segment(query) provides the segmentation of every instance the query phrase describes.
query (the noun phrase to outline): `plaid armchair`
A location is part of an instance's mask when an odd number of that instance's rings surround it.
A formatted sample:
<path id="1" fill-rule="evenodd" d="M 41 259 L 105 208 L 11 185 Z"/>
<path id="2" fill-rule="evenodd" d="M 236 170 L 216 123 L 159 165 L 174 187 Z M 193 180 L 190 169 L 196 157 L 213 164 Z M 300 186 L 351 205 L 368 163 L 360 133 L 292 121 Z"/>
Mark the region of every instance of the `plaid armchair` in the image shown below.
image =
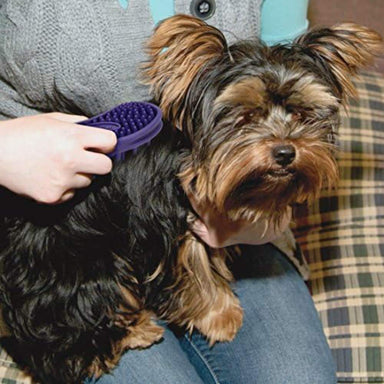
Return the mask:
<path id="1" fill-rule="evenodd" d="M 311 272 L 309 283 L 313 298 L 319 313 L 337 365 L 339 383 L 384 383 L 384 79 L 381 75 L 371 72 L 365 72 L 355 83 L 359 92 L 359 100 L 352 102 L 347 116 L 343 116 L 340 131 L 340 150 L 338 157 L 340 172 L 340 183 L 337 191 L 324 192 L 320 200 L 309 208 L 300 208 L 296 213 L 295 235 L 309 263 Z"/>
<path id="2" fill-rule="evenodd" d="M 337 191 L 324 192 L 320 200 L 309 208 L 301 207 L 296 213 L 295 234 L 308 260 L 311 271 L 309 283 L 311 291 L 337 364 L 339 383 L 384 383 L 384 77 L 372 72 L 366 72 L 356 83 L 361 98 L 351 105 L 348 117 L 343 117 L 340 132 L 340 152 L 338 156 L 341 180 Z M 0 351 L 0 383 L 9 384 L 31 384 L 30 379 L 20 372 L 4 351 Z"/>

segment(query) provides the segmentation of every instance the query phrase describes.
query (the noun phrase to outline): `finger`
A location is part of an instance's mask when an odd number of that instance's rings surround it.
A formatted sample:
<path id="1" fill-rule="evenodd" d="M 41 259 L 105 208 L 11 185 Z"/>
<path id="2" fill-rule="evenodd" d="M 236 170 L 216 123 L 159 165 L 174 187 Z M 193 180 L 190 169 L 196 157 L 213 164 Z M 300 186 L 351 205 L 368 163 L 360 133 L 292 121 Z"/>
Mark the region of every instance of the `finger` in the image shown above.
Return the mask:
<path id="1" fill-rule="evenodd" d="M 80 138 L 81 142 L 84 148 L 89 150 L 93 150 L 97 152 L 101 152 L 106 154 L 112 152 L 115 147 L 117 142 L 117 138 L 115 134 L 111 131 L 105 129 L 83 126 L 82 127 Z"/>
<path id="2" fill-rule="evenodd" d="M 57 112 L 47 114 L 51 117 L 57 120 L 64 122 L 72 123 L 76 123 L 87 119 L 87 116 L 77 115 L 68 114 Z"/>
<path id="3" fill-rule="evenodd" d="M 93 177 L 92 175 L 83 174 L 81 173 L 77 173 L 72 179 L 70 185 L 70 187 L 76 189 L 85 188 L 89 186 L 92 183 Z"/>
<path id="4" fill-rule="evenodd" d="M 81 158 L 79 158 L 78 167 L 78 173 L 93 175 L 104 175 L 110 173 L 112 169 L 113 164 L 110 158 L 103 154 L 90 151 L 83 151 Z"/>
<path id="5" fill-rule="evenodd" d="M 199 219 L 197 219 L 190 225 L 190 229 L 205 243 L 212 248 L 219 248 L 223 246 L 223 245 L 219 243 L 218 239 L 210 232 L 205 224 Z"/>
<path id="6" fill-rule="evenodd" d="M 202 238 L 202 237 L 206 237 L 205 236 L 208 232 L 207 228 L 201 220 L 197 219 L 190 225 L 190 229 L 197 235 Z"/>
<path id="7" fill-rule="evenodd" d="M 75 193 L 75 191 L 73 190 L 69 190 L 65 192 L 61 197 L 55 204 L 60 204 L 70 200 L 74 197 Z"/>

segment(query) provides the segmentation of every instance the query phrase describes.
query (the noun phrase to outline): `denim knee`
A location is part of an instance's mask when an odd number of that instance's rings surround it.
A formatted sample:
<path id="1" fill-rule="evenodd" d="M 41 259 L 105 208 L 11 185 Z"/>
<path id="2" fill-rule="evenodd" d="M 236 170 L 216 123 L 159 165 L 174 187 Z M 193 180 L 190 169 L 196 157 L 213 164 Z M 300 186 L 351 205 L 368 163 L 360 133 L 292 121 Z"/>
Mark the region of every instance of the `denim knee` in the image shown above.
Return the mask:
<path id="1" fill-rule="evenodd" d="M 236 267 L 238 279 L 234 285 L 234 291 L 238 296 L 244 311 L 243 325 L 234 340 L 229 343 L 216 343 L 211 349 L 203 337 L 197 332 L 183 338 L 180 342 L 205 383 L 210 384 L 332 384 L 336 383 L 335 365 L 316 310 L 308 290 L 301 277 L 281 253 L 271 245 L 247 248 Z"/>

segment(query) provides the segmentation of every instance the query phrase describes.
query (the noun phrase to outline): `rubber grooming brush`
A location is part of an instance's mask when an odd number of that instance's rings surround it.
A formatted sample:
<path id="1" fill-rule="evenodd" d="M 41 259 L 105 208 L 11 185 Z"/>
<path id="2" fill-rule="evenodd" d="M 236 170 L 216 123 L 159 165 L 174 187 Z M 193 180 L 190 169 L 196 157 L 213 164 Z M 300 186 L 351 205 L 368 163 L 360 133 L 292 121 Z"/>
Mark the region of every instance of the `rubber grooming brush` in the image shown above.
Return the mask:
<path id="1" fill-rule="evenodd" d="M 136 149 L 145 144 L 149 144 L 152 139 L 159 133 L 163 126 L 161 110 L 156 106 L 150 103 L 144 102 L 128 102 L 120 105 L 108 111 L 84 121 L 79 122 L 78 124 L 111 130 L 117 135 L 117 143 L 113 152 L 107 155 L 116 160 L 124 159 L 126 151 L 136 151 Z"/>

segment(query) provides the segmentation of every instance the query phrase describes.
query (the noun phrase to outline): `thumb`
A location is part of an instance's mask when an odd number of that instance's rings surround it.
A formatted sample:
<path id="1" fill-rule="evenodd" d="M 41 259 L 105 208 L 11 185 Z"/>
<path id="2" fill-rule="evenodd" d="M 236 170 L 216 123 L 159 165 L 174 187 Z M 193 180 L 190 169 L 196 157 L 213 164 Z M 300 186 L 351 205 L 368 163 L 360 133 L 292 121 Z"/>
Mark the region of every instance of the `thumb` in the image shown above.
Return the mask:
<path id="1" fill-rule="evenodd" d="M 47 114 L 50 116 L 50 117 L 63 122 L 73 123 L 77 123 L 81 121 L 85 120 L 88 118 L 86 116 L 78 115 L 66 114 L 64 113 L 55 112 Z"/>
<path id="2" fill-rule="evenodd" d="M 201 219 L 197 219 L 190 225 L 190 229 L 205 243 L 212 248 L 221 248 L 227 246 L 224 238 L 221 238 L 220 234 L 217 233 L 216 228 L 209 229 Z"/>

